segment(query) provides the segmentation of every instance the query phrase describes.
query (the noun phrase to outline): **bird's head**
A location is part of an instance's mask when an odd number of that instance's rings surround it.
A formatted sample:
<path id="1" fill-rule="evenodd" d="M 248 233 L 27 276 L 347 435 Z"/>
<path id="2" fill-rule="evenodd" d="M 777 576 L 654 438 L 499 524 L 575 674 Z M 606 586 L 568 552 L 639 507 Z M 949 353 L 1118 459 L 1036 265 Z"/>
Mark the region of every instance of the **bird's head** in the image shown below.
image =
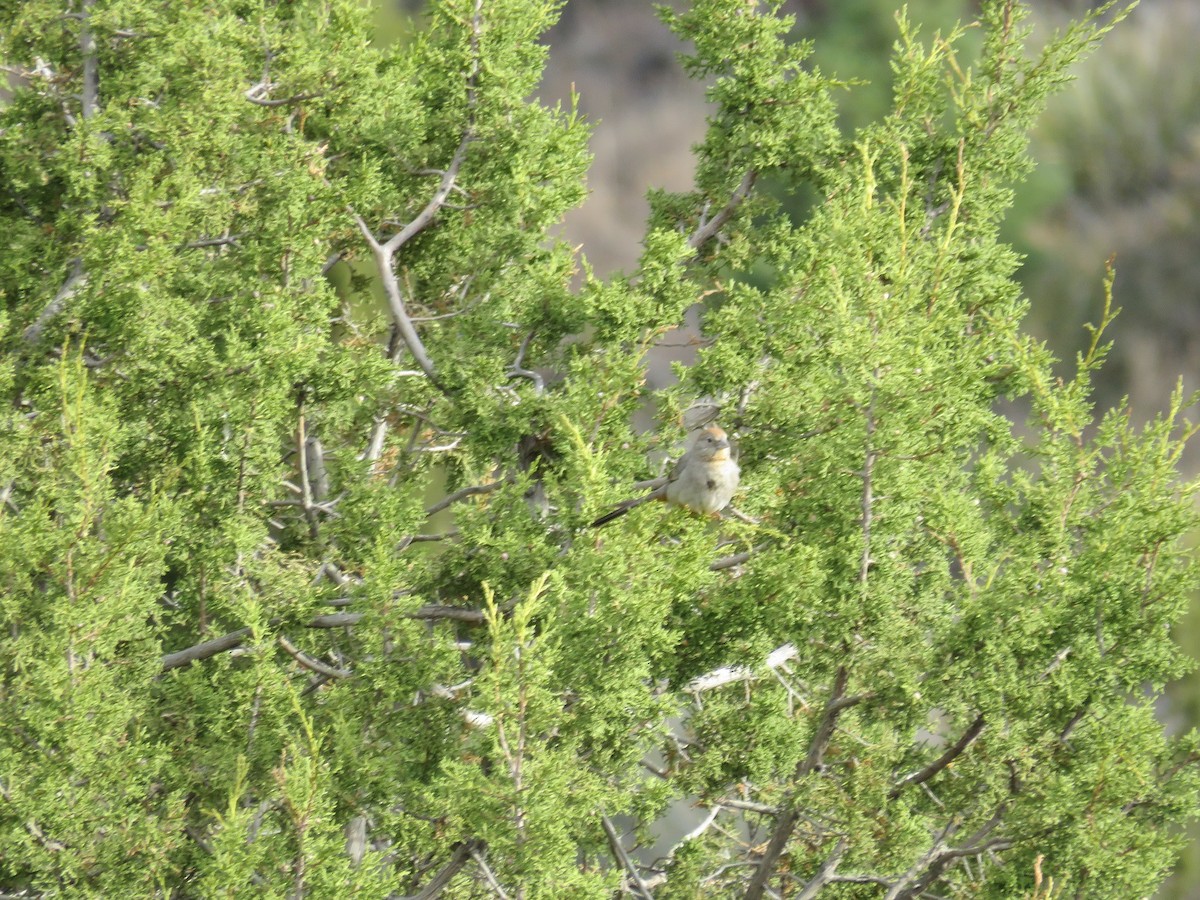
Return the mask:
<path id="1" fill-rule="evenodd" d="M 702 458 L 714 461 L 723 461 L 729 459 L 731 446 L 725 431 L 716 425 L 709 425 L 698 434 L 694 444 L 694 448 Z"/>

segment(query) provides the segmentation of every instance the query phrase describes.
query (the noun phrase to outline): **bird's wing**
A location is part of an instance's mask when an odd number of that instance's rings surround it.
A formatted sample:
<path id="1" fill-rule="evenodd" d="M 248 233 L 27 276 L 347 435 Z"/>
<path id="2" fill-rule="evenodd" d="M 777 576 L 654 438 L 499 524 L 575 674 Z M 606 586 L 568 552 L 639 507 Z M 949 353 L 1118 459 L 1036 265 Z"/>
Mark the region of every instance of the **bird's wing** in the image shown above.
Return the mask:
<path id="1" fill-rule="evenodd" d="M 675 482 L 679 479 L 690 463 L 694 452 L 690 450 L 681 455 L 674 463 L 668 473 L 667 480 L 668 484 Z"/>

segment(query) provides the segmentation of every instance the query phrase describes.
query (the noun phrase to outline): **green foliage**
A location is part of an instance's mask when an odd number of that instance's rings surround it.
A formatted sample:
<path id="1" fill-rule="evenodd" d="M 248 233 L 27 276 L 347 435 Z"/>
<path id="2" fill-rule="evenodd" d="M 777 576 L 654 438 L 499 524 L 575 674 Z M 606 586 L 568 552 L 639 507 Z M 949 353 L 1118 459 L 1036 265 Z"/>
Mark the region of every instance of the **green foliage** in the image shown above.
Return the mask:
<path id="1" fill-rule="evenodd" d="M 1047 350 L 1022 333 L 1016 255 L 997 236 L 1015 182 L 1029 170 L 1025 136 L 1048 96 L 1108 27 L 1097 12 L 1027 57 L 1019 5 L 985 2 L 979 24 L 926 33 L 900 15 L 891 112 L 844 133 L 832 93 L 847 86 L 810 67 L 811 47 L 786 41 L 792 22 L 741 0 L 706 0 L 666 19 L 694 48 L 685 66 L 711 82 L 712 117 L 693 192 L 657 195 L 635 275 L 573 286 L 577 260 L 546 234 L 582 195 L 587 131 L 574 112 L 532 103 L 556 6 L 532 0 L 443 0 L 405 43 L 373 44 L 369 9 L 348 0 L 175 8 L 137 0 L 85 3 L 77 15 L 37 0 L 3 11 L 0 55 L 23 76 L 0 115 L 0 227 L 11 239 L 2 265 L 5 420 L 0 435 L 0 575 L 5 628 L 0 644 L 0 889 L 69 896 L 606 896 L 623 889 L 673 896 L 1034 896 L 1045 884 L 1096 898 L 1142 895 L 1161 880 L 1197 796 L 1197 737 L 1166 738 L 1152 702 L 1186 667 L 1168 637 L 1198 574 L 1179 538 L 1194 526 L 1193 485 L 1177 482 L 1184 398 L 1142 430 L 1120 409 L 1097 418 L 1089 400 L 1110 306 L 1070 379 L 1055 380 Z M 585 526 L 668 452 L 703 396 L 741 441 L 745 517 L 711 521 L 649 504 L 597 533 Z M 642 384 L 645 357 L 699 295 L 714 295 L 698 360 L 672 389 L 650 397 Z M 626 851 L 663 817 L 695 803 L 711 814 L 658 861 Z M 668 412 L 659 436 L 635 435 L 630 419 L 648 399 Z M 817 201 L 796 221 L 762 185 Z"/>

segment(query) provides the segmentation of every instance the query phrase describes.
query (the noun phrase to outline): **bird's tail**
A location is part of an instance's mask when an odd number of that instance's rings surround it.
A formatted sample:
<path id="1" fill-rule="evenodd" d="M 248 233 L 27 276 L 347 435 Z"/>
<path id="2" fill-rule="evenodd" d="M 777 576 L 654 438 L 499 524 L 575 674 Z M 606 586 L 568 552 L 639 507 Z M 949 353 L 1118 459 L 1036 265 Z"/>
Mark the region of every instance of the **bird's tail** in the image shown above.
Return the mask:
<path id="1" fill-rule="evenodd" d="M 622 516 L 651 499 L 655 499 L 655 495 L 651 494 L 641 498 L 625 501 L 592 522 L 589 527 L 594 528 L 602 526 Z"/>

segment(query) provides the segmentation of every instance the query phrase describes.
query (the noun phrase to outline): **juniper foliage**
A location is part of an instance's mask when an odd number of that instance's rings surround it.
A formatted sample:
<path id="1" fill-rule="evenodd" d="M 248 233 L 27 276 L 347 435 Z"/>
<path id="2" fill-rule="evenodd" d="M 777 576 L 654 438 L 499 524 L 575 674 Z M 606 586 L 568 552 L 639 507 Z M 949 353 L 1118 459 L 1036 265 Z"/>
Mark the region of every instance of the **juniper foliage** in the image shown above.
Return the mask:
<path id="1" fill-rule="evenodd" d="M 0 435 L 0 710 L 0 890 L 44 895 L 530 897 L 1126 897 L 1150 893 L 1170 868 L 1177 826 L 1197 808 L 1197 736 L 1167 736 L 1153 714 L 1162 686 L 1186 668 L 1169 635 L 1198 579 L 1182 537 L 1195 526 L 1194 485 L 1178 481 L 1185 398 L 1143 430 L 1088 401 L 1111 313 L 1111 278 L 1091 346 L 1067 374 L 1019 327 L 1027 305 L 1013 278 L 1020 260 L 996 236 L 1014 185 L 1028 170 L 1027 132 L 1046 99 L 1120 15 L 1098 10 L 1031 51 L 1020 3 L 986 0 L 978 22 L 931 35 L 899 15 L 890 113 L 850 134 L 836 124 L 845 86 L 815 68 L 776 3 L 706 0 L 664 18 L 690 47 L 683 64 L 707 83 L 714 110 L 690 193 L 656 193 L 637 271 L 602 281 L 552 231 L 583 195 L 589 129 L 574 111 L 533 101 L 557 5 L 539 0 L 438 0 L 407 41 L 373 43 L 371 10 L 357 0 L 159 4 L 138 0 L 32 1 L 0 7 L 0 49 L 12 86 L 0 115 L 0 209 L 4 422 Z M 742 517 L 713 522 L 647 506 L 600 532 L 585 525 L 653 471 L 646 454 L 671 450 L 703 396 L 742 445 Z M 645 354 L 703 296 L 703 350 L 671 390 L 643 388 Z M 664 814 L 699 806 L 698 827 L 648 849 Z M 652 401 L 661 430 L 637 434 L 630 419 Z"/>

